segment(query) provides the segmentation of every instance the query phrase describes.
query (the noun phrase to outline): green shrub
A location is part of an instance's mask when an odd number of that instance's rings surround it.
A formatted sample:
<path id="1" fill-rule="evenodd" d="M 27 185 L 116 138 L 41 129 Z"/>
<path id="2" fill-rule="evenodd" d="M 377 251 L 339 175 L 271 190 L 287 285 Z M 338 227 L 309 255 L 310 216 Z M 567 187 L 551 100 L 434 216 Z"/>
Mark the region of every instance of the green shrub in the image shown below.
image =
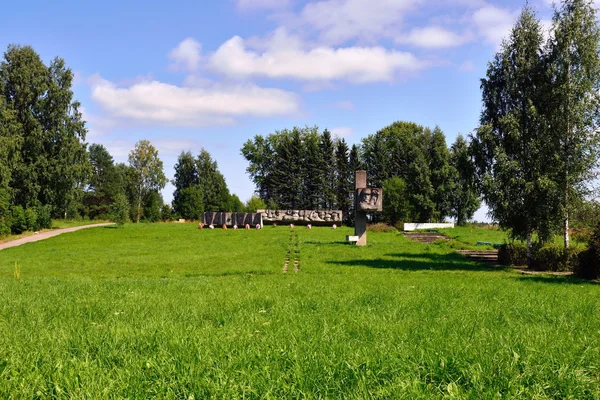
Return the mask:
<path id="1" fill-rule="evenodd" d="M 11 208 L 11 229 L 12 233 L 17 234 L 21 234 L 27 230 L 27 222 L 24 210 L 22 206 L 18 205 Z"/>
<path id="2" fill-rule="evenodd" d="M 29 231 L 38 231 L 37 214 L 34 208 L 28 208 L 24 211 L 24 215 L 26 223 L 26 230 Z"/>
<path id="3" fill-rule="evenodd" d="M 505 243 L 499 248 L 498 257 L 498 262 L 502 265 L 513 265 L 518 266 L 527 265 L 527 250 L 525 245 L 521 243 Z"/>
<path id="4" fill-rule="evenodd" d="M 169 222 L 173 220 L 173 211 L 170 205 L 164 203 L 161 209 L 161 217 L 162 221 L 167 222 Z"/>
<path id="5" fill-rule="evenodd" d="M 565 249 L 563 246 L 555 244 L 549 244 L 534 250 L 532 256 L 532 262 L 531 269 L 539 271 L 550 271 L 561 272 L 574 270 L 577 266 L 581 248 L 573 248 Z"/>
<path id="6" fill-rule="evenodd" d="M 600 278 L 600 222 L 598 222 L 591 235 L 588 245 L 588 249 L 580 254 L 579 259 L 579 263 L 574 271 L 577 276 L 586 279 L 596 279 Z"/>
<path id="7" fill-rule="evenodd" d="M 385 223 L 378 223 L 374 224 L 369 224 L 367 227 L 367 231 L 374 232 L 386 232 L 388 233 L 393 232 L 397 232 L 397 229 L 394 227 Z"/>
<path id="8" fill-rule="evenodd" d="M 130 206 L 126 196 L 124 194 L 120 194 L 115 197 L 114 203 L 110 205 L 109 209 L 111 214 L 110 220 L 120 226 L 122 226 L 129 221 L 129 212 Z"/>
<path id="9" fill-rule="evenodd" d="M 152 191 L 147 194 L 144 202 L 143 209 L 143 218 L 144 222 L 158 222 L 161 218 L 161 210 L 163 202 L 161 195 L 157 191 Z"/>
<path id="10" fill-rule="evenodd" d="M 37 229 L 48 229 L 52 227 L 52 222 L 51 218 L 52 212 L 52 208 L 49 204 L 44 206 L 36 206 L 37 220 Z"/>

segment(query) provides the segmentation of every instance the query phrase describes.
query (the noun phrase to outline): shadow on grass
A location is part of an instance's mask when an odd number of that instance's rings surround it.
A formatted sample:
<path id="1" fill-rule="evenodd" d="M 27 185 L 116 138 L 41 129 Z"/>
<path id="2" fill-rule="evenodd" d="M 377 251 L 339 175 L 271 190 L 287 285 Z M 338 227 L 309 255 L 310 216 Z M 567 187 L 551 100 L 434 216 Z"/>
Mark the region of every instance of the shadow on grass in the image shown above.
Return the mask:
<path id="1" fill-rule="evenodd" d="M 563 276 L 541 275 L 522 275 L 514 278 L 516 279 L 525 282 L 545 283 L 550 284 L 562 285 L 566 284 L 579 285 L 599 285 L 600 287 L 600 282 L 596 281 L 586 280 L 572 276 Z"/>
<path id="2" fill-rule="evenodd" d="M 438 271 L 503 271 L 507 269 L 503 266 L 495 266 L 468 260 L 463 256 L 457 253 L 443 254 L 420 253 L 416 254 L 406 254 L 400 253 L 398 254 L 387 254 L 384 256 L 392 258 L 363 259 L 340 261 L 330 261 L 327 263 L 336 265 L 349 266 L 365 267 L 381 269 L 393 269 L 411 271 L 427 270 Z"/>
<path id="3" fill-rule="evenodd" d="M 346 241 L 332 241 L 334 242 L 327 240 L 320 241 L 316 241 L 312 240 L 314 241 L 301 241 L 300 244 L 315 245 L 334 245 L 338 246 L 340 245 L 349 246 L 353 246 L 355 245 L 351 243 Z"/>

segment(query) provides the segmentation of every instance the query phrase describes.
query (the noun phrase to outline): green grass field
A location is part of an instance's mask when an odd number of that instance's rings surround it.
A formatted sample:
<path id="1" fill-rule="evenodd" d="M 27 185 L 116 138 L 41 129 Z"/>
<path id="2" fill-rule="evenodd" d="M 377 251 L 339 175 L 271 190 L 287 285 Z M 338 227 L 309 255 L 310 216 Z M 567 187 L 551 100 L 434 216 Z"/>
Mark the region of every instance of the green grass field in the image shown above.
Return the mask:
<path id="1" fill-rule="evenodd" d="M 197 230 L 193 224 L 141 224 L 115 228 L 94 228 L 0 251 L 0 398 L 170 398 L 174 399 L 233 398 L 384 398 L 429 399 L 433 398 L 600 399 L 600 285 L 567 278 L 523 276 L 512 270 L 496 269 L 467 261 L 446 245 L 415 244 L 397 233 L 369 233 L 369 247 L 357 248 L 343 242 L 350 228 L 313 230 L 266 227 L 263 231 Z M 299 272 L 282 273 L 287 252 L 300 258 Z"/>

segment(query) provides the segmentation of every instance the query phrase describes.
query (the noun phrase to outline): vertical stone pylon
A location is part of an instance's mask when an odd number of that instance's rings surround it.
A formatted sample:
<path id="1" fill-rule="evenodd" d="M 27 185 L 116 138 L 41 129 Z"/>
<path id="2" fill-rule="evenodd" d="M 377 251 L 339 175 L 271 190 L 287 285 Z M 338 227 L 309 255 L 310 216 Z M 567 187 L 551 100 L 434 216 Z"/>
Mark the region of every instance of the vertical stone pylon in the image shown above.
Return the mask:
<path id="1" fill-rule="evenodd" d="M 367 217 L 366 212 L 360 209 L 359 204 L 360 199 L 358 197 L 359 189 L 367 188 L 367 172 L 363 170 L 359 170 L 355 172 L 355 194 L 354 198 L 355 212 L 355 236 L 357 236 L 358 240 L 356 243 L 357 246 L 367 246 Z"/>

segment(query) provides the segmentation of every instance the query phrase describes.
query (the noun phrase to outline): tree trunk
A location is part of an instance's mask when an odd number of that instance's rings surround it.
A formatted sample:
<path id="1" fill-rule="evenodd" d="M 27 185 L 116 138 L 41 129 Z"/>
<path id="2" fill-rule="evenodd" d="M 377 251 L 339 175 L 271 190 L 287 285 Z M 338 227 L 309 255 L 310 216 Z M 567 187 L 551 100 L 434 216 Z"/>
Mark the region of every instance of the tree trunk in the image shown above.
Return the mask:
<path id="1" fill-rule="evenodd" d="M 137 210 L 137 217 L 136 222 L 139 223 L 141 215 L 141 196 L 138 196 L 138 201 Z"/>
<path id="2" fill-rule="evenodd" d="M 570 245 L 569 234 L 569 218 L 568 197 L 568 185 L 565 185 L 565 194 L 564 192 L 565 200 L 565 209 L 564 230 L 564 246 L 567 250 L 568 249 Z"/>
<path id="3" fill-rule="evenodd" d="M 527 242 L 526 246 L 527 256 L 527 264 L 528 268 L 531 268 L 532 266 L 532 233 L 529 231 L 527 234 Z"/>

